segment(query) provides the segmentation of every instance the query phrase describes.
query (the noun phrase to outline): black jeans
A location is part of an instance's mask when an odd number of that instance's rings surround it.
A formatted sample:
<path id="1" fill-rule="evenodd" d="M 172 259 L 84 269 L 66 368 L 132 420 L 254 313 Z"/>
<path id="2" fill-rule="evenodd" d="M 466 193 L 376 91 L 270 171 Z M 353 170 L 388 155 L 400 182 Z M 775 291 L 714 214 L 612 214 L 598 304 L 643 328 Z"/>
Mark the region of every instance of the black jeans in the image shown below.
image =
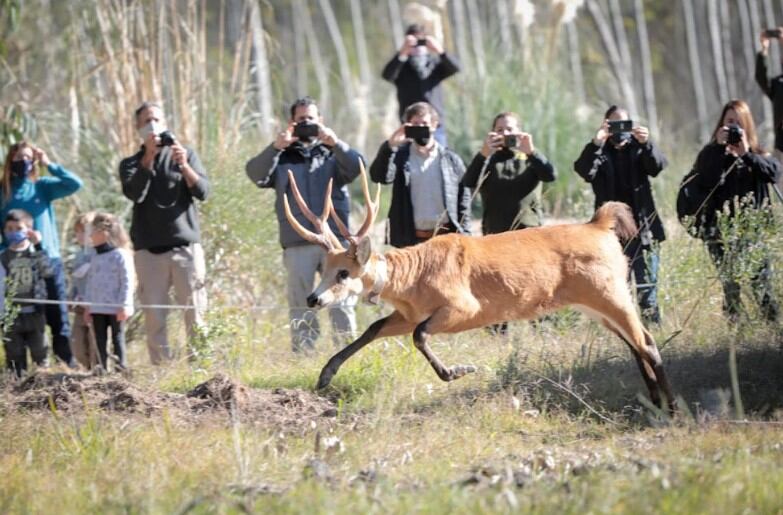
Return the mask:
<path id="1" fill-rule="evenodd" d="M 50 328 L 52 336 L 52 346 L 55 355 L 66 364 L 71 364 L 72 354 L 70 347 L 70 327 L 67 306 L 63 304 L 45 304 L 46 323 Z M 48 300 L 67 300 L 65 274 L 62 259 L 58 258 L 51 258 L 50 262 L 54 273 L 52 277 L 45 279 Z"/>
<path id="2" fill-rule="evenodd" d="M 7 368 L 14 371 L 19 378 L 27 368 L 27 348 L 29 348 L 32 359 L 37 365 L 46 365 L 47 352 L 44 333 L 45 329 L 44 316 L 42 310 L 30 313 L 18 313 L 11 328 L 4 337 L 4 345 Z"/>
<path id="3" fill-rule="evenodd" d="M 98 350 L 100 362 L 104 369 L 108 369 L 108 353 L 107 346 L 109 329 L 111 329 L 113 346 L 113 354 L 116 359 L 116 364 L 123 369 L 127 367 L 126 360 L 125 335 L 125 323 L 117 320 L 116 315 L 102 314 L 93 314 L 91 315 L 96 344 Z"/>
<path id="4" fill-rule="evenodd" d="M 728 265 L 724 261 L 726 254 L 726 248 L 722 241 L 711 240 L 706 242 L 709 253 L 718 272 L 722 285 L 724 296 L 723 311 L 729 318 L 736 318 L 742 310 L 742 304 L 740 294 L 740 285 L 726 269 Z M 765 259 L 751 279 L 751 287 L 754 296 L 765 319 L 772 322 L 777 321 L 779 314 L 778 304 L 772 293 L 771 278 L 771 270 L 769 260 Z"/>
<path id="5" fill-rule="evenodd" d="M 646 322 L 655 323 L 660 323 L 660 314 L 657 299 L 657 283 L 659 263 L 659 254 L 656 246 L 646 247 L 642 245 L 639 238 L 635 238 L 625 246 L 624 251 L 629 260 L 629 274 L 633 275 L 636 287 L 637 301 L 643 318 Z"/>

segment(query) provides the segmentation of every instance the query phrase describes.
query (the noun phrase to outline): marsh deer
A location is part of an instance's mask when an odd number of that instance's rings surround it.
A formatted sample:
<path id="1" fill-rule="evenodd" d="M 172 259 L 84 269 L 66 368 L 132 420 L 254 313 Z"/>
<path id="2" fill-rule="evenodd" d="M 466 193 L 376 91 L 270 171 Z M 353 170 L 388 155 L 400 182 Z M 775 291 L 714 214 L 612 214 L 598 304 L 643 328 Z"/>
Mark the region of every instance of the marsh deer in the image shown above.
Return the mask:
<path id="1" fill-rule="evenodd" d="M 380 185 L 374 201 L 370 195 L 366 172 L 362 167 L 361 178 L 367 213 L 360 230 L 353 235 L 335 214 L 330 202 L 331 184 L 327 189 L 323 213 L 318 217 L 307 207 L 290 172 L 291 191 L 302 214 L 313 224 L 316 233 L 302 226 L 293 215 L 286 195 L 284 199 L 284 210 L 290 224 L 306 240 L 322 246 L 327 250 L 320 283 L 307 299 L 309 307 L 328 307 L 352 295 L 360 295 L 373 302 L 380 298 L 395 306 L 391 314 L 372 323 L 361 336 L 332 357 L 321 371 L 317 387 L 324 388 L 347 359 L 375 339 L 412 333 L 415 345 L 443 381 L 451 381 L 477 370 L 471 365 L 445 366 L 427 344 L 432 334 L 454 333 L 514 319 L 533 319 L 566 306 L 572 306 L 599 321 L 629 346 L 637 362 L 653 403 L 661 406 L 661 389 L 673 411 L 675 404 L 656 344 L 637 314 L 626 277 L 628 266 L 620 241 L 634 236 L 636 229 L 629 206 L 618 202 L 609 202 L 600 206 L 589 223 L 538 227 L 479 237 L 451 234 L 442 235 L 408 248 L 390 250 L 383 254 L 373 250 L 368 233 L 377 215 Z M 329 216 L 349 244 L 346 250 L 329 227 Z"/>

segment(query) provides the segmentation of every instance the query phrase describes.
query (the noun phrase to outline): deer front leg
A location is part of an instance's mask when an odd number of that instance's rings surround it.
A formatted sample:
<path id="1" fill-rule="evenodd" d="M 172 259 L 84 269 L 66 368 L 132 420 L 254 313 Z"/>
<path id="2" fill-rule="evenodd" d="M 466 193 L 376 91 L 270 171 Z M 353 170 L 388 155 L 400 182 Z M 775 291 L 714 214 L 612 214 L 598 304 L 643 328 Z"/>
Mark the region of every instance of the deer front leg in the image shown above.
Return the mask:
<path id="1" fill-rule="evenodd" d="M 446 367 L 431 350 L 427 343 L 430 336 L 435 333 L 444 331 L 445 329 L 463 321 L 471 315 L 455 308 L 441 308 L 435 312 L 432 316 L 417 326 L 413 334 L 413 338 L 415 346 L 425 357 L 433 368 L 440 379 L 447 382 L 457 379 L 467 374 L 476 372 L 477 368 L 472 365 L 456 365 L 452 367 Z"/>
<path id="2" fill-rule="evenodd" d="M 329 385 L 333 377 L 344 362 L 363 347 L 378 338 L 393 336 L 409 333 L 416 325 L 405 320 L 399 312 L 395 311 L 387 317 L 376 321 L 368 327 L 362 335 L 331 358 L 321 371 L 317 385 L 317 389 L 322 389 Z"/>

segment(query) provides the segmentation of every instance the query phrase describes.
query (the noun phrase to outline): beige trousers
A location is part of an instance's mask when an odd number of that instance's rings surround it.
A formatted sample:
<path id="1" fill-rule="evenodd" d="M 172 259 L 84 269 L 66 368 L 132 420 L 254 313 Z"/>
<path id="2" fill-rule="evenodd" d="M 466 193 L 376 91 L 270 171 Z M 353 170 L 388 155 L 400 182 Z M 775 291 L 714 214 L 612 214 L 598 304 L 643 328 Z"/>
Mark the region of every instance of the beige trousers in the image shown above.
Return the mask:
<path id="1" fill-rule="evenodd" d="M 97 347 L 90 332 L 89 328 L 84 322 L 84 314 L 85 308 L 81 306 L 76 306 L 74 310 L 74 316 L 71 328 L 71 338 L 70 342 L 71 350 L 74 356 L 81 365 L 89 370 L 93 368 L 98 362 Z"/>
<path id="2" fill-rule="evenodd" d="M 183 310 L 185 325 L 189 342 L 193 342 L 196 327 L 203 325 L 203 317 L 207 307 L 207 296 L 205 286 L 205 263 L 203 249 L 200 244 L 197 243 L 160 254 L 154 254 L 146 250 L 135 251 L 134 258 L 138 284 L 139 301 L 144 305 L 162 305 L 169 304 L 169 292 L 173 285 L 175 304 L 193 306 L 194 309 Z M 151 362 L 157 364 L 173 358 L 173 353 L 168 341 L 166 323 L 169 309 L 157 308 L 143 308 L 148 349 Z"/>

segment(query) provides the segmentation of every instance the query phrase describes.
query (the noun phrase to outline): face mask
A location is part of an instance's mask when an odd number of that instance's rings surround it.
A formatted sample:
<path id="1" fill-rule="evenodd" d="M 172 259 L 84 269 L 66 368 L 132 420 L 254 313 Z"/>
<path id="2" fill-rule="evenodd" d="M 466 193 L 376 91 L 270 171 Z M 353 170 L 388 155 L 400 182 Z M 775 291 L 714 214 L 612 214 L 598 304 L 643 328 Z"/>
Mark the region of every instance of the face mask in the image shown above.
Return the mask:
<path id="1" fill-rule="evenodd" d="M 9 244 L 14 245 L 22 242 L 26 240 L 28 236 L 26 230 L 22 230 L 18 231 L 7 231 L 4 233 L 5 237 Z"/>
<path id="2" fill-rule="evenodd" d="M 623 143 L 630 142 L 632 135 L 630 132 L 623 132 L 619 133 L 611 135 L 611 142 L 615 145 L 622 145 Z"/>
<path id="3" fill-rule="evenodd" d="M 25 160 L 12 161 L 10 169 L 13 178 L 23 179 L 27 178 L 33 169 L 33 161 L 24 159 Z"/>
<path id="4" fill-rule="evenodd" d="M 498 161 L 505 161 L 514 157 L 515 155 L 514 151 L 508 148 L 504 147 L 494 153 Z"/>
<path id="5" fill-rule="evenodd" d="M 150 123 L 138 129 L 138 134 L 141 139 L 145 142 L 149 134 L 153 134 L 157 135 L 166 130 L 165 125 L 157 122 L 150 122 Z"/>

